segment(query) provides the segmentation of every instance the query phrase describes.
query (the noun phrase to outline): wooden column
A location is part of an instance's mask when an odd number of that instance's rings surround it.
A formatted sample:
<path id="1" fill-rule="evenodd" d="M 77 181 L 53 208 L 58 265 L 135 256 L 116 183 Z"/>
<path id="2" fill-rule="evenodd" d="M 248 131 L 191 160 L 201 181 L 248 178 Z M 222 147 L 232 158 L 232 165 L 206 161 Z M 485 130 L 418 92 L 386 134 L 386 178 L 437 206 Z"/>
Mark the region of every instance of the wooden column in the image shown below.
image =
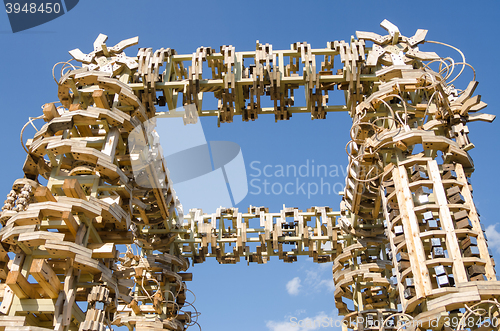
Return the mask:
<path id="1" fill-rule="evenodd" d="M 439 206 L 439 214 L 441 226 L 446 232 L 446 245 L 449 257 L 453 260 L 453 273 L 455 282 L 467 282 L 468 280 L 461 253 L 457 237 L 455 233 L 454 221 L 452 220 L 445 191 L 442 183 L 438 165 L 435 159 L 427 162 L 428 174 L 433 183 L 433 191 L 436 201 Z"/>
<path id="2" fill-rule="evenodd" d="M 469 218 L 471 221 L 474 231 L 476 231 L 478 235 L 477 239 L 477 243 L 480 253 L 480 257 L 486 262 L 485 267 L 486 274 L 487 280 L 497 280 L 494 268 L 488 249 L 486 239 L 483 232 L 474 202 L 473 201 L 472 194 L 467 181 L 462 165 L 457 163 L 455 167 L 455 171 L 457 175 L 457 179 L 463 184 L 461 193 L 465 200 L 465 203 L 470 207 L 469 214 Z"/>
<path id="3" fill-rule="evenodd" d="M 422 298 L 430 295 L 432 290 L 430 275 L 426 266 L 426 257 L 423 245 L 420 236 L 418 220 L 415 214 L 412 195 L 409 186 L 409 180 L 405 166 L 398 166 L 393 169 L 392 174 L 394 182 L 405 236 L 406 244 L 411 264 L 413 276 L 415 282 L 416 298 Z"/>

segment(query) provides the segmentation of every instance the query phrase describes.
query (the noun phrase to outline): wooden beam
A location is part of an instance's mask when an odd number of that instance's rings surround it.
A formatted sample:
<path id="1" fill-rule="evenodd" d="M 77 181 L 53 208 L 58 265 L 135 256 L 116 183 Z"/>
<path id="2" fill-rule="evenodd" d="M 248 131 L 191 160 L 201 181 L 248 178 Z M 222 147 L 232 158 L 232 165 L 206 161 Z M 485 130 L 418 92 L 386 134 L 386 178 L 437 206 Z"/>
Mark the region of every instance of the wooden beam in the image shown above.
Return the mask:
<path id="1" fill-rule="evenodd" d="M 48 201 L 57 202 L 57 201 L 48 188 L 44 186 L 40 186 L 35 190 L 34 197 L 37 202 L 44 202 Z"/>
<path id="2" fill-rule="evenodd" d="M 412 195 L 408 185 L 409 181 L 405 166 L 398 166 L 393 169 L 392 176 L 394 182 L 404 230 L 405 237 L 407 244 L 407 249 L 409 254 L 413 276 L 416 284 L 415 288 L 417 297 L 420 298 L 430 295 L 432 290 L 429 272 L 425 263 L 426 259 L 425 251 L 420 236 L 420 232 L 418 222 L 414 210 Z"/>
<path id="3" fill-rule="evenodd" d="M 14 297 L 14 291 L 9 287 L 11 286 L 7 286 L 3 298 L 0 308 L 0 312 L 4 314 L 8 314 L 12 304 Z M 10 268 L 11 272 L 16 271 L 20 271 L 24 261 L 25 261 L 25 254 L 21 253 L 17 253 L 15 257 Z"/>
<path id="4" fill-rule="evenodd" d="M 58 113 L 54 103 L 48 103 L 43 106 L 44 121 L 48 122 L 54 118 L 60 116 L 59 113 Z"/>
<path id="5" fill-rule="evenodd" d="M 34 259 L 31 266 L 30 273 L 37 281 L 42 287 L 51 299 L 57 299 L 62 287 L 58 277 L 51 267 L 47 263 L 44 259 Z"/>
<path id="6" fill-rule="evenodd" d="M 106 109 L 110 109 L 110 107 L 104 90 L 98 89 L 99 90 L 95 90 L 92 94 L 96 107 Z"/>
<path id="7" fill-rule="evenodd" d="M 111 242 L 112 243 L 95 243 L 89 244 L 88 243 L 87 248 L 92 249 L 92 258 L 96 259 L 99 258 L 109 258 L 114 259 L 116 256 L 117 251 L 116 250 L 115 244 Z"/>
<path id="8" fill-rule="evenodd" d="M 18 298 L 23 299 L 29 298 L 34 299 L 41 297 L 39 294 L 32 286 L 22 274 L 20 271 L 10 271 L 7 278 L 6 283 L 11 289 Z"/>
<path id="9" fill-rule="evenodd" d="M 71 233 L 75 236 L 76 236 L 79 226 L 72 213 L 68 211 L 64 211 L 62 214 L 62 218 L 64 222 L 68 228 Z"/>
<path id="10" fill-rule="evenodd" d="M 481 227 L 480 219 L 475 206 L 470 188 L 467 181 L 463 167 L 461 164 L 457 163 L 455 166 L 455 171 L 457 175 L 457 179 L 462 183 L 462 188 L 461 192 L 466 202 L 470 208 L 468 215 L 473 227 L 473 230 L 478 234 L 477 237 L 478 248 L 479 248 L 481 258 L 486 262 L 485 266 L 486 274 L 487 279 L 491 281 L 496 281 L 497 277 L 493 266 L 485 236 Z"/>
<path id="11" fill-rule="evenodd" d="M 74 178 L 70 178 L 72 179 L 65 179 L 62 188 L 66 196 L 74 198 L 78 198 L 87 201 L 87 197 L 78 181 L 78 179 Z"/>
<path id="12" fill-rule="evenodd" d="M 433 183 L 433 191 L 436 201 L 439 206 L 439 216 L 441 226 L 446 232 L 446 247 L 450 258 L 453 259 L 453 273 L 455 282 L 459 283 L 468 281 L 467 274 L 464 266 L 460 249 L 457 237 L 455 233 L 454 225 L 448 205 L 447 197 L 442 183 L 438 165 L 435 159 L 427 162 L 428 174 Z"/>
<path id="13" fill-rule="evenodd" d="M 103 153 L 110 156 L 110 160 L 111 164 L 114 161 L 117 145 L 120 139 L 120 135 L 119 131 L 116 127 L 112 127 L 109 131 L 106 137 L 106 142 L 102 150 Z"/>

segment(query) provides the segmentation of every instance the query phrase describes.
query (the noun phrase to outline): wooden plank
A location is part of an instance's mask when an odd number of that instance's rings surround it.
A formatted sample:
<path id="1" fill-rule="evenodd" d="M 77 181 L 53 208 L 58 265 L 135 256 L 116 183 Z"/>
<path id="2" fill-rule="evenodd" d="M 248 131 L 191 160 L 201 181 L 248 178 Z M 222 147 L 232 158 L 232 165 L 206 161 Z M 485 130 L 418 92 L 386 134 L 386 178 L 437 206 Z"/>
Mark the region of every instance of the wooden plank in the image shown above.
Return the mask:
<path id="1" fill-rule="evenodd" d="M 461 164 L 457 163 L 455 166 L 455 171 L 457 175 L 457 180 L 463 183 L 461 193 L 464 198 L 466 202 L 470 207 L 468 215 L 473 227 L 473 229 L 477 234 L 477 242 L 480 253 L 481 259 L 486 262 L 485 267 L 486 271 L 485 275 L 489 281 L 496 281 L 497 279 L 493 264 L 489 253 L 487 244 L 480 222 L 475 205 L 473 201 L 472 194 L 466 178 L 465 173 Z"/>
<path id="2" fill-rule="evenodd" d="M 429 311 L 439 308 L 444 307 L 449 311 L 450 310 L 462 308 L 464 303 L 473 303 L 477 302 L 481 300 L 481 298 L 478 292 L 477 287 L 475 290 L 463 291 L 456 293 L 448 294 L 434 299 L 428 300 L 427 307 Z"/>
<path id="3" fill-rule="evenodd" d="M 89 233 L 90 239 L 95 243 L 101 243 L 103 242 L 99 234 L 93 224 L 93 223 L 92 219 L 90 219 L 85 215 L 80 215 L 79 218 L 80 222 L 80 226 L 85 225 L 87 226 Z"/>
<path id="4" fill-rule="evenodd" d="M 131 308 L 136 315 L 140 315 L 141 311 L 141 310 L 138 305 L 136 300 L 135 299 L 131 301 L 130 304 L 127 305 L 128 308 Z"/>
<path id="5" fill-rule="evenodd" d="M 7 278 L 6 283 L 18 298 L 23 299 L 30 298 L 35 299 L 40 297 L 39 293 L 35 290 L 32 286 L 22 274 L 21 271 L 10 271 Z"/>
<path id="6" fill-rule="evenodd" d="M 58 277 L 51 267 L 47 263 L 44 259 L 34 259 L 30 269 L 30 273 L 37 281 L 42 287 L 51 299 L 57 299 L 60 293 L 62 287 Z"/>
<path id="7" fill-rule="evenodd" d="M 192 281 L 193 277 L 192 273 L 178 273 L 181 277 L 183 282 L 184 281 Z"/>
<path id="8" fill-rule="evenodd" d="M 494 121 L 496 117 L 496 115 L 481 113 L 476 113 L 474 114 L 469 114 L 469 117 L 468 122 L 481 121 L 487 122 L 490 123 Z"/>
<path id="9" fill-rule="evenodd" d="M 47 331 L 47 328 L 43 327 L 33 326 L 20 326 L 15 327 L 11 326 L 7 326 L 6 328 L 5 326 L 5 331 Z"/>
<path id="10" fill-rule="evenodd" d="M 92 250 L 92 258 L 109 258 L 114 259 L 116 256 L 117 251 L 114 243 L 94 243 L 92 244 L 88 244 L 87 247 L 88 248 Z"/>
<path id="11" fill-rule="evenodd" d="M 26 316 L 0 316 L 0 327 L 17 326 L 22 326 L 26 325 Z"/>
<path id="12" fill-rule="evenodd" d="M 102 211 L 102 208 L 94 203 L 82 199 L 63 196 L 58 196 L 57 198 L 59 206 L 63 205 L 67 205 L 71 206 L 70 210 L 74 213 L 82 213 L 89 218 L 93 218 L 100 215 Z M 61 215 L 59 213 L 59 218 Z"/>
<path id="13" fill-rule="evenodd" d="M 2 302 L 2 303 L 0 307 L 0 312 L 4 314 L 8 314 L 12 304 L 14 297 L 14 291 L 8 286 L 6 287 Z M 21 253 L 17 253 L 15 257 L 10 268 L 11 272 L 20 270 L 23 263 L 25 259 L 25 254 Z"/>
<path id="14" fill-rule="evenodd" d="M 63 241 L 47 240 L 45 246 L 45 248 L 50 255 L 56 257 L 62 257 L 60 256 L 69 257 L 75 257 L 75 255 L 81 255 L 90 258 L 93 252 L 89 249 L 72 242 Z"/>
<path id="15" fill-rule="evenodd" d="M 79 226 L 79 225 L 74 218 L 72 213 L 68 211 L 64 211 L 62 214 L 62 219 L 68 228 L 71 233 L 75 236 L 76 236 Z"/>
<path id="16" fill-rule="evenodd" d="M 83 125 L 78 125 L 76 126 L 81 136 L 90 137 L 92 137 L 93 136 L 92 131 L 89 126 L 90 125 L 86 125 L 82 124 Z M 69 108 L 69 110 L 70 112 L 82 110 L 82 106 L 78 103 L 79 104 L 71 104 Z"/>
<path id="17" fill-rule="evenodd" d="M 28 311 L 32 313 L 53 313 L 55 309 L 55 299 L 23 299 L 15 298 L 13 305 L 13 310 L 20 311 Z"/>
<path id="18" fill-rule="evenodd" d="M 75 289 L 76 281 L 74 263 L 74 259 L 66 259 L 66 271 L 63 286 L 63 290 L 62 294 L 64 294 L 63 306 L 62 313 L 62 325 L 66 326 L 70 324 L 71 314 L 73 306 L 75 299 Z"/>
<path id="19" fill-rule="evenodd" d="M 429 178 L 433 181 L 433 191 L 436 201 L 439 206 L 440 223 L 442 227 L 446 232 L 446 245 L 449 257 L 453 260 L 453 274 L 456 283 L 461 282 L 467 282 L 468 280 L 466 271 L 462 260 L 462 256 L 457 237 L 454 230 L 454 225 L 448 205 L 447 196 L 442 183 L 438 165 L 435 159 L 427 162 Z"/>
<path id="20" fill-rule="evenodd" d="M 43 215 L 42 217 L 42 213 L 40 209 L 33 208 L 33 203 L 28 209 L 20 212 L 15 215 L 11 218 L 8 220 L 7 225 L 15 224 L 17 226 L 28 226 L 38 224 L 40 224 L 41 220 L 41 218 L 46 215 Z"/>
<path id="21" fill-rule="evenodd" d="M 98 231 L 98 234 L 103 242 L 113 242 L 116 244 L 132 244 L 134 239 L 133 233 L 130 231 Z"/>
<path id="22" fill-rule="evenodd" d="M 18 238 L 18 242 L 21 242 L 31 248 L 36 248 L 37 246 L 45 244 L 47 240 L 51 240 L 64 241 L 65 233 L 59 233 L 44 231 L 36 231 L 34 232 L 29 232 L 20 234 Z"/>
<path id="23" fill-rule="evenodd" d="M 49 189 L 47 187 L 43 186 L 40 186 L 35 190 L 34 197 L 37 202 L 42 202 L 49 201 L 56 202 L 56 200 Z"/>
<path id="24" fill-rule="evenodd" d="M 78 181 L 78 179 L 74 178 L 70 178 L 72 179 L 65 179 L 62 188 L 66 196 L 73 198 L 78 198 L 87 201 L 87 197 Z"/>
<path id="25" fill-rule="evenodd" d="M 409 182 L 405 166 L 398 166 L 393 169 L 392 174 L 394 181 L 398 202 L 400 209 L 400 213 L 404 229 L 408 252 L 410 257 L 412 271 L 416 286 L 415 286 L 417 298 L 425 297 L 431 294 L 432 290 L 429 272 L 425 264 L 426 258 L 425 251 L 420 236 L 419 223 L 414 211 L 413 200 L 411 192 L 408 185 Z"/>
<path id="26" fill-rule="evenodd" d="M 48 122 L 54 118 L 60 116 L 56 108 L 54 103 L 48 103 L 43 106 L 44 121 Z"/>
<path id="27" fill-rule="evenodd" d="M 120 139 L 120 135 L 119 131 L 116 127 L 112 127 L 109 131 L 106 137 L 106 142 L 102 150 L 103 153 L 111 157 L 110 162 L 112 163 L 114 159 L 116 151 L 117 145 Z"/>
<path id="28" fill-rule="evenodd" d="M 63 322 L 62 324 L 66 326 L 70 325 L 73 309 L 75 302 L 75 290 L 76 289 L 72 288 L 66 292 L 66 301 L 63 310 L 63 315 L 62 313 L 63 318 Z"/>
<path id="29" fill-rule="evenodd" d="M 107 99 L 106 94 L 104 90 L 98 89 L 99 90 L 95 90 L 92 94 L 93 99 L 96 106 L 96 107 L 106 109 L 110 109 L 109 103 Z"/>

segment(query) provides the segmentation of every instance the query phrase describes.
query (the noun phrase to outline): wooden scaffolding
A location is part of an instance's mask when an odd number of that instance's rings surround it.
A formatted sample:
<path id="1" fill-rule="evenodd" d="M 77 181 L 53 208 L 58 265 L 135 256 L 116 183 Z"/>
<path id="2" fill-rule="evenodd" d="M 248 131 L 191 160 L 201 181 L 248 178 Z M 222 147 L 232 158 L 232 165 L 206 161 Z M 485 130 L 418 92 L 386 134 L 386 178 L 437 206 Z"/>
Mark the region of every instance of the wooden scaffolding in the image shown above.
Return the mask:
<path id="1" fill-rule="evenodd" d="M 236 52 L 234 46 L 221 46 L 219 51 L 201 46 L 193 54 L 179 55 L 172 49 L 139 48 L 137 56 L 127 57 L 123 50 L 138 43 L 138 38 L 127 39 L 110 48 L 105 44 L 107 37 L 100 34 L 88 55 L 77 49 L 69 53 L 81 66 L 65 63 L 58 84 L 59 107 L 54 103 L 45 104 L 41 117 L 47 123 L 23 146 L 27 153 L 23 178 L 15 181 L 0 214 L 0 288 L 2 296 L 0 330 L 103 330 L 114 325 L 139 330 L 183 330 L 196 323 L 197 314 L 186 300 L 189 265 L 214 256 L 219 263 L 237 263 L 242 257 L 249 262 L 266 263 L 272 255 L 286 262 L 295 262 L 298 255 L 308 255 L 317 263 L 333 262 L 334 297 L 340 315 L 344 315 L 344 330 L 398 330 L 405 321 L 407 330 L 498 330 L 500 285 L 468 181 L 475 167 L 467 151 L 475 146 L 468 140 L 468 121 L 493 121 L 495 116 L 477 112 L 487 106 L 474 91 L 477 85 L 475 77 L 463 91 L 452 86 L 467 64 L 418 50 L 425 41 L 427 30 L 418 30 L 412 38 L 401 35 L 397 27 L 385 20 L 380 25 L 389 33 L 383 36 L 370 32 L 358 32 L 353 40 L 328 42 L 326 48 L 315 49 L 305 42 L 292 44 L 290 50 L 273 50 L 271 45 L 257 42 L 255 51 Z M 257 120 L 260 114 L 274 114 L 276 121 L 290 119 L 294 113 L 310 113 L 312 119 L 325 119 L 328 112 L 347 111 L 353 119 L 348 146 L 349 166 L 340 212 L 327 207 L 313 207 L 305 211 L 289 207 L 273 213 L 264 207 L 251 207 L 244 213 L 235 208 L 220 208 L 207 214 L 196 208 L 185 214 L 173 188 L 166 163 L 153 145 L 156 133 L 148 121 L 155 117 L 183 117 L 185 124 L 195 123 L 199 116 L 217 116 L 219 123 L 231 123 L 236 115 L 246 121 Z M 202 109 L 203 96 L 209 91 L 219 100 L 217 110 Z M 346 105 L 329 105 L 329 92 L 344 90 Z M 305 105 L 296 107 L 294 91 L 305 89 Z M 261 97 L 270 97 L 275 107 L 261 107 Z M 450 326 L 451 318 L 465 323 Z"/>

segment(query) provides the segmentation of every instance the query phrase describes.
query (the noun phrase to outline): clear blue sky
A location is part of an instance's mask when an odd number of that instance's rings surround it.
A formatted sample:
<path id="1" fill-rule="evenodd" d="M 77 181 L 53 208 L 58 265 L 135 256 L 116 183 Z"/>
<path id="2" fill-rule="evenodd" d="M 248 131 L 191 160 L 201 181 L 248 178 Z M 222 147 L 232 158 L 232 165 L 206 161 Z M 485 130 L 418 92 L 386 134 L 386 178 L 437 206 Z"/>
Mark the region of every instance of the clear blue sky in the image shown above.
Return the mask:
<path id="1" fill-rule="evenodd" d="M 69 50 L 79 48 L 85 53 L 92 51 L 92 43 L 100 32 L 109 36 L 108 45 L 113 45 L 123 39 L 139 35 L 139 47 L 171 47 L 182 53 L 192 53 L 200 46 L 209 46 L 217 49 L 222 45 L 231 44 L 239 51 L 254 50 L 256 40 L 272 44 L 274 49 L 288 49 L 291 43 L 307 41 L 315 48 L 324 48 L 329 40 L 349 40 L 356 30 L 372 31 L 381 34 L 386 32 L 378 25 L 385 18 L 398 26 L 403 35 L 412 36 L 418 28 L 429 29 L 427 39 L 445 42 L 460 48 L 477 71 L 477 79 L 480 83 L 476 91 L 488 105 L 484 112 L 496 114 L 498 107 L 498 29 L 499 1 L 414 2 L 398 1 L 220 1 L 112 1 L 82 0 L 72 11 L 53 21 L 24 32 L 12 34 L 6 13 L 0 13 L 1 68 L 0 103 L 2 108 L 1 147 L 3 154 L 1 165 L 0 193 L 6 195 L 15 179 L 21 176 L 25 153 L 19 143 L 19 131 L 30 116 L 39 116 L 43 103 L 57 101 L 57 88 L 50 72 L 54 63 L 70 59 Z M 188 286 L 197 296 L 196 307 L 202 314 L 199 321 L 204 330 L 284 330 L 282 323 L 294 316 L 300 319 L 328 316 L 336 319 L 331 282 L 331 265 L 315 265 L 305 257 L 294 264 L 285 264 L 275 258 L 266 265 L 218 265 L 214 259 L 191 269 L 195 278 Z M 249 166 L 257 160 L 260 167 L 293 164 L 298 166 L 307 162 L 345 167 L 348 161 L 343 147 L 349 139 L 350 118 L 343 114 L 328 114 L 326 120 L 311 121 L 308 115 L 294 115 L 290 121 L 275 123 L 273 116 L 262 116 L 255 122 L 243 123 L 236 117 L 234 123 L 217 126 L 215 118 L 203 119 L 202 123 L 208 140 L 228 140 L 240 144 L 249 175 L 258 173 Z M 481 220 L 489 229 L 489 237 L 499 263 L 500 234 L 496 232 L 499 177 L 498 167 L 500 159 L 497 149 L 500 124 L 498 120 L 492 124 L 474 123 L 470 125 L 470 139 L 477 147 L 470 152 L 475 162 L 476 172 L 472 178 L 475 201 L 481 212 Z M 250 194 L 236 206 L 245 211 L 249 205 L 266 206 L 275 212 L 284 204 L 305 210 L 312 205 L 329 206 L 338 211 L 340 197 L 330 194 L 317 194 L 309 198 L 301 194 Z M 428 44 L 422 49 L 452 56 L 458 61 L 459 57 L 441 46 Z M 338 177 L 328 179 L 332 184 L 344 182 L 341 172 Z M 285 183 L 291 179 L 271 177 L 270 181 Z M 127 55 L 136 55 L 138 45 L 126 51 Z M 286 290 L 300 283 L 298 293 Z M 468 81 L 463 79 L 458 87 L 464 89 Z M 471 71 L 466 71 L 465 77 L 472 79 Z M 249 187 L 250 192 L 256 192 L 255 188 Z M 34 134 L 32 129 L 26 136 Z"/>

